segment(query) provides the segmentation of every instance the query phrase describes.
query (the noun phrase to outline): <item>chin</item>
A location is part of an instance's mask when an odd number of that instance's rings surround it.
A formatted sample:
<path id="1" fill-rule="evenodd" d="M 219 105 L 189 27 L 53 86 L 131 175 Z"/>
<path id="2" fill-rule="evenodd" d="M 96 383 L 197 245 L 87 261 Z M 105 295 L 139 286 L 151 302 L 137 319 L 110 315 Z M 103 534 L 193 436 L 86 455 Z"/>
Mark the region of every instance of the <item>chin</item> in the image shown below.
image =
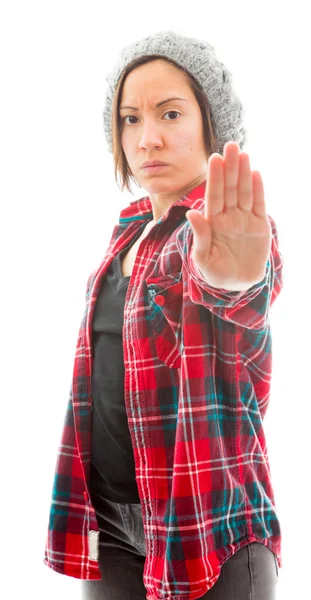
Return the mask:
<path id="1" fill-rule="evenodd" d="M 140 186 L 141 185 L 149 192 L 154 194 L 159 193 L 164 193 L 172 191 L 172 187 L 171 184 L 159 181 L 153 181 L 147 180 L 149 181 L 140 182 Z"/>

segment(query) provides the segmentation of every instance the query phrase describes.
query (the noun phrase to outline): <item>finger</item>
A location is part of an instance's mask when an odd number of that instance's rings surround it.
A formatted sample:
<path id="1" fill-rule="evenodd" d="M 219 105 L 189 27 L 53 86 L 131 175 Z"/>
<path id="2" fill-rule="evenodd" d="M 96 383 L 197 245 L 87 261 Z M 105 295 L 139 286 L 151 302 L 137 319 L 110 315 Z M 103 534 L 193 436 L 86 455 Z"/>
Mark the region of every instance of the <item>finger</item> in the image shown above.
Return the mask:
<path id="1" fill-rule="evenodd" d="M 210 156 L 208 163 L 208 171 L 206 187 L 205 206 L 205 219 L 210 215 L 215 215 L 223 211 L 224 205 L 224 176 L 223 159 L 221 155 L 217 153 L 215 153 Z"/>
<path id="2" fill-rule="evenodd" d="M 265 203 L 264 190 L 263 181 L 261 175 L 259 171 L 252 171 L 253 190 L 254 196 L 253 208 L 253 212 L 258 216 L 266 216 L 266 207 Z"/>
<path id="3" fill-rule="evenodd" d="M 253 207 L 254 198 L 253 193 L 253 181 L 249 157 L 246 152 L 241 152 L 239 158 L 239 171 L 238 194 L 238 206 L 244 210 L 251 211 Z"/>
<path id="4" fill-rule="evenodd" d="M 239 148 L 237 144 L 230 142 L 225 145 L 224 152 L 224 205 L 226 209 L 229 208 L 237 207 L 238 201 L 238 193 L 239 165 Z"/>

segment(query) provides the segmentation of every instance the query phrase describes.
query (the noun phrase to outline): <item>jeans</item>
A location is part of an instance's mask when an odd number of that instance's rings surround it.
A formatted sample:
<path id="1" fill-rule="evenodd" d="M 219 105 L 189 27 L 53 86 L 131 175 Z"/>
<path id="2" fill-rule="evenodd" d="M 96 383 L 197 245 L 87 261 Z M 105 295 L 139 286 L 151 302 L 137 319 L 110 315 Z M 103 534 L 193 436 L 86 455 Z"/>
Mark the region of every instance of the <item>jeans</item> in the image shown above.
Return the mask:
<path id="1" fill-rule="evenodd" d="M 82 600 L 146 600 L 147 592 L 143 582 L 143 575 L 146 552 L 145 538 L 142 517 L 141 504 L 124 504 L 116 503 L 92 493 L 92 502 L 95 510 L 100 532 L 99 537 L 99 566 L 102 576 L 102 580 L 81 580 Z M 239 550 L 222 565 L 220 575 L 214 586 L 201 597 L 202 600 L 276 600 L 276 591 L 278 580 L 278 566 L 276 557 L 272 551 L 261 543 L 252 542 Z"/>

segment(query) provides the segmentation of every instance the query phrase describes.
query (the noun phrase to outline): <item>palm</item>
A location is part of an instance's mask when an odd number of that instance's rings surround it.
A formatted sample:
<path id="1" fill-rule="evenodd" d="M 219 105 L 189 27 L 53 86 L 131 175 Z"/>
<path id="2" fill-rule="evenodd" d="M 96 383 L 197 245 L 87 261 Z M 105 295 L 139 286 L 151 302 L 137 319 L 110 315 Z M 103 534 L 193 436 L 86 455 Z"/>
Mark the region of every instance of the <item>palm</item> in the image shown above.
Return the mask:
<path id="1" fill-rule="evenodd" d="M 192 258 L 210 285 L 227 289 L 245 289 L 264 278 L 266 263 L 269 257 L 272 237 L 270 222 L 265 207 L 263 185 L 259 171 L 251 172 L 247 153 L 239 153 L 239 147 L 234 141 L 225 145 L 224 158 L 218 154 L 213 154 L 209 161 L 205 198 L 205 212 L 204 216 L 197 211 L 190 211 L 190 220 L 193 231 L 193 245 Z"/>

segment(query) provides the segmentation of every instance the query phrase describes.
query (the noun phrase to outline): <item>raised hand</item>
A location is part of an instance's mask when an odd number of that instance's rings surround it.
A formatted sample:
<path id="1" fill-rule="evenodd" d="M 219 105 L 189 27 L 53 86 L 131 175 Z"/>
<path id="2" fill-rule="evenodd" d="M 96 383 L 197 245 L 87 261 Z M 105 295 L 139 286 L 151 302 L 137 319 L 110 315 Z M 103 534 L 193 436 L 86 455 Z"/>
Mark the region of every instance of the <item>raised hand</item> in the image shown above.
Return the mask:
<path id="1" fill-rule="evenodd" d="M 270 253 L 272 237 L 270 221 L 266 211 L 262 178 L 259 171 L 251 171 L 248 153 L 240 151 L 237 143 L 230 141 L 224 146 L 224 156 L 214 152 L 209 158 L 205 198 L 205 212 L 204 217 L 198 210 L 190 210 L 186 214 L 193 231 L 193 240 L 192 257 L 196 266 L 208 283 L 213 287 L 234 291 L 247 289 L 264 278 L 266 266 Z"/>

